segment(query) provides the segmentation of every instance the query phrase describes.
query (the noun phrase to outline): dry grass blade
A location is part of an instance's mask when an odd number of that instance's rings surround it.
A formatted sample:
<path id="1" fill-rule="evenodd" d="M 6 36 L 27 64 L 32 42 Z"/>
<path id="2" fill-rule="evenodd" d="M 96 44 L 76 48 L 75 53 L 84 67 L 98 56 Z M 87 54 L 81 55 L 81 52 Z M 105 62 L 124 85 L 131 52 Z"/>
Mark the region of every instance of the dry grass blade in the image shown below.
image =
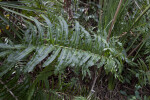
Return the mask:
<path id="1" fill-rule="evenodd" d="M 143 42 L 143 39 L 137 46 L 137 47 L 132 50 L 127 57 L 130 57 L 134 52 L 135 51 L 136 51 Z"/>
<path id="2" fill-rule="evenodd" d="M 3 86 L 4 84 L 4 88 L 6 88 L 9 93 L 16 99 L 14 100 L 18 100 L 18 99 L 14 94 L 5 84 L 1 79 L 0 82 Z"/>
<path id="3" fill-rule="evenodd" d="M 119 11 L 121 7 L 121 5 L 123 1 L 124 0 L 120 0 L 120 2 L 119 3 L 116 11 L 114 17 L 112 21 L 111 27 L 110 27 L 107 39 L 107 43 L 109 41 L 113 27 L 117 17 Z"/>

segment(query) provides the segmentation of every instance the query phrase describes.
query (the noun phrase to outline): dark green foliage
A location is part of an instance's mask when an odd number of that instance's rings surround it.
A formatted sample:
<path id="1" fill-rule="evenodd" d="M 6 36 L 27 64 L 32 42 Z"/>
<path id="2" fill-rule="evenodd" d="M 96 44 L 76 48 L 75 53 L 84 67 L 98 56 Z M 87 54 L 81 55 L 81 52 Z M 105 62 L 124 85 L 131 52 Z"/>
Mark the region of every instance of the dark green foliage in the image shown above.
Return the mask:
<path id="1" fill-rule="evenodd" d="M 0 34 L 1 38 L 0 39 L 0 98 L 2 100 L 63 100 L 61 99 L 69 100 L 87 100 L 84 98 L 99 100 L 100 98 L 95 94 L 98 94 L 95 88 L 92 90 L 91 87 L 94 86 L 98 87 L 102 82 L 107 83 L 106 85 L 108 90 L 112 91 L 117 87 L 116 82 L 121 82 L 125 84 L 130 84 L 135 87 L 135 99 L 141 99 L 138 86 L 142 88 L 144 86 L 150 85 L 150 45 L 149 24 L 146 22 L 149 22 L 149 12 L 150 4 L 145 2 L 139 6 L 145 5 L 145 7 L 141 8 L 143 12 L 140 13 L 132 0 L 126 0 L 122 5 L 113 28 L 112 35 L 108 43 L 107 39 L 109 28 L 118 4 L 119 0 L 105 0 L 99 4 L 95 4 L 94 2 L 87 2 L 86 4 L 90 5 L 88 14 L 82 11 L 83 5 L 79 1 L 75 0 L 72 2 L 74 7 L 73 11 L 75 15 L 71 22 L 67 20 L 66 15 L 63 10 L 61 2 L 53 0 L 52 1 L 46 0 L 25 0 L 27 1 L 13 2 L 0 2 L 0 9 L 4 9 L 0 16 L 0 29 L 4 28 Z M 3 12 L 7 12 L 13 18 L 7 18 Z M 132 84 L 132 78 L 134 78 L 138 81 Z M 21 21 L 15 22 L 14 19 L 17 20 L 20 16 Z M 103 11 L 103 12 L 97 14 L 96 10 Z M 96 85 L 91 83 L 96 79 Z M 85 18 L 87 22 L 80 20 Z M 85 97 L 74 97 L 79 95 L 83 96 Z M 121 93 L 127 95 L 123 90 Z M 9 29 L 5 28 L 9 24 Z M 144 98 L 148 98 L 145 94 Z M 128 34 L 123 34 L 125 31 Z M 129 33 L 135 33 L 130 35 Z M 95 93 L 90 91 L 96 91 Z"/>

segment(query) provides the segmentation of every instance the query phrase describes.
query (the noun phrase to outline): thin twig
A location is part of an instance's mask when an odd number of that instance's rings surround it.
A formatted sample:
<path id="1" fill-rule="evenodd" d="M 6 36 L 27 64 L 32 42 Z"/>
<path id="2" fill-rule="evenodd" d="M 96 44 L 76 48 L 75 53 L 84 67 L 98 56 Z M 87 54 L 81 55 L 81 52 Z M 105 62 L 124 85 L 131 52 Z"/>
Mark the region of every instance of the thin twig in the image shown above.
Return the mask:
<path id="1" fill-rule="evenodd" d="M 93 82 L 90 92 L 87 98 L 87 100 L 91 100 L 90 99 L 92 95 L 95 91 L 94 90 L 95 84 L 97 80 L 97 79 L 99 76 L 101 72 L 102 68 L 103 67 L 101 67 L 98 72 L 98 75 L 95 73 L 94 81 Z"/>
<path id="2" fill-rule="evenodd" d="M 18 99 L 14 94 L 7 86 L 6 84 L 5 86 L 5 84 L 1 79 L 0 82 L 3 86 L 4 84 L 4 86 L 7 90 L 15 99 L 15 100 L 19 100 Z"/>
<path id="3" fill-rule="evenodd" d="M 113 27 L 117 17 L 119 11 L 123 0 L 119 0 L 121 1 L 119 3 L 116 11 L 114 17 L 112 21 L 111 27 L 110 27 L 107 39 L 107 43 L 109 41 Z"/>
<path id="4" fill-rule="evenodd" d="M 95 75 L 94 81 L 93 82 L 92 87 L 89 94 L 87 98 L 87 100 L 90 100 L 90 98 L 95 91 L 94 90 L 95 84 L 98 77 L 98 76 Z"/>

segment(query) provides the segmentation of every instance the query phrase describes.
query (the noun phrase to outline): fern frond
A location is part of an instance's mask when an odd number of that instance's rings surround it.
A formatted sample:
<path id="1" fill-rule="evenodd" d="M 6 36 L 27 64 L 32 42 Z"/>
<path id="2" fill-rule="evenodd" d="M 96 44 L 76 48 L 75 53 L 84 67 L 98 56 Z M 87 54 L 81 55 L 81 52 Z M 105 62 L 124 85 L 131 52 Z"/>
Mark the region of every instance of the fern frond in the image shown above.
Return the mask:
<path id="1" fill-rule="evenodd" d="M 29 74 L 34 73 L 35 69 L 40 68 L 41 70 L 34 81 L 32 83 L 34 84 L 26 86 L 28 90 L 28 97 L 25 99 L 31 100 L 33 96 L 37 95 L 38 93 L 34 91 L 42 92 L 46 93 L 48 88 L 49 90 L 48 80 L 47 80 L 49 76 L 54 75 L 63 74 L 66 67 L 71 67 L 75 72 L 77 68 L 77 70 L 81 70 L 83 77 L 90 76 L 91 78 L 91 73 L 89 68 L 94 66 L 98 68 L 103 66 L 106 72 L 107 73 L 111 73 L 115 74 L 115 78 L 119 78 L 123 68 L 123 63 L 127 60 L 126 55 L 122 53 L 123 49 L 122 45 L 117 38 L 111 38 L 109 43 L 107 43 L 106 38 L 103 37 L 94 33 L 92 35 L 81 26 L 78 21 L 75 21 L 73 29 L 69 29 L 67 22 L 61 16 L 57 17 L 57 20 L 53 21 L 48 17 L 44 15 L 41 15 L 41 19 L 37 19 L 33 17 L 28 17 L 6 8 L 4 9 L 28 19 L 23 22 L 26 24 L 27 30 L 23 31 L 23 35 L 24 37 L 20 44 L 16 43 L 8 44 L 0 43 L 1 55 L 4 59 L 2 66 L 0 69 L 0 77 L 6 82 L 5 76 L 11 71 L 10 75 L 17 72 L 23 74 Z M 14 94 L 20 97 L 21 93 L 16 94 L 16 91 L 13 91 Z M 17 65 L 22 62 L 20 61 L 25 61 L 21 66 Z M 13 78 L 19 79 L 19 75 L 17 78 L 16 74 Z M 43 86 L 44 90 L 39 89 Z M 10 51 L 5 53 L 5 50 Z M 14 82 L 15 85 L 18 82 Z M 12 76 L 7 76 L 10 77 Z"/>

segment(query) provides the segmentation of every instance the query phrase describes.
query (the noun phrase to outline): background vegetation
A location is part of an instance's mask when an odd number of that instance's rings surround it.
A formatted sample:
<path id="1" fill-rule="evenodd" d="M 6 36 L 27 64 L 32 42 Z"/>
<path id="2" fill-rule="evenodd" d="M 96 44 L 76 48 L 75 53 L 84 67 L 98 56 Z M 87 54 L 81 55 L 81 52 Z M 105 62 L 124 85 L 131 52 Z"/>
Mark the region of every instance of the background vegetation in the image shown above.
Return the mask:
<path id="1" fill-rule="evenodd" d="M 17 0 L 0 0 L 0 76 L 0 100 L 150 100 L 150 36 L 149 32 L 150 26 L 150 0 Z"/>

